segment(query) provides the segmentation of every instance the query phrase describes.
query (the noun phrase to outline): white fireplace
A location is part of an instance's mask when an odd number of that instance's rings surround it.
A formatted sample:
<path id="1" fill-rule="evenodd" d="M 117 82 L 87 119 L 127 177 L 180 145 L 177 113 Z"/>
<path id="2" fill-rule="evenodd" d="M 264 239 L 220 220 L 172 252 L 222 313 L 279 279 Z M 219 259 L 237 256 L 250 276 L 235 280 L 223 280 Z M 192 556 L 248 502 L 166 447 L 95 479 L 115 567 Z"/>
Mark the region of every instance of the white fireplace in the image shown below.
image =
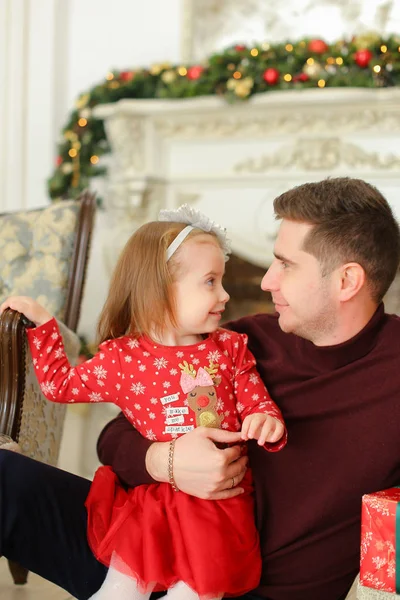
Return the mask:
<path id="1" fill-rule="evenodd" d="M 156 216 L 160 207 L 176 207 L 185 202 L 194 205 L 227 228 L 235 253 L 255 264 L 267 267 L 271 260 L 273 241 L 277 226 L 273 216 L 272 202 L 275 196 L 295 185 L 329 176 L 350 176 L 363 178 L 377 186 L 388 198 L 396 214 L 400 218 L 400 92 L 397 88 L 385 89 L 338 88 L 264 93 L 254 96 L 250 101 L 229 105 L 222 98 L 212 97 L 176 100 L 126 100 L 96 107 L 94 115 L 104 118 L 107 133 L 112 149 L 106 205 L 115 217 L 116 238 L 121 245 L 135 227 Z"/>

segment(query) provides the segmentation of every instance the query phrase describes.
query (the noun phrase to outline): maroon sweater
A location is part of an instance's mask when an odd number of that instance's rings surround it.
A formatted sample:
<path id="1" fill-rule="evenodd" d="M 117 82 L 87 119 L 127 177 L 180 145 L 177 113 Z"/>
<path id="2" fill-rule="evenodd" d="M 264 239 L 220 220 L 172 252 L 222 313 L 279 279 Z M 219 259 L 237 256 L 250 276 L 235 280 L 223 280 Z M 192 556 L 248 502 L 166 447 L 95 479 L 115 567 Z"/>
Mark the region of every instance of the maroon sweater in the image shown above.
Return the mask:
<path id="1" fill-rule="evenodd" d="M 280 330 L 276 316 L 266 314 L 243 318 L 233 324 L 232 328 L 249 336 L 249 346 L 256 358 L 259 371 L 274 399 L 281 409 L 288 429 L 288 446 L 279 453 L 269 454 L 254 443 L 250 444 L 250 458 L 256 486 L 257 522 L 260 531 L 263 560 L 263 575 L 257 594 L 269 600 L 337 600 L 346 594 L 359 568 L 360 508 L 363 494 L 400 484 L 400 317 L 386 315 L 382 304 L 367 326 L 351 340 L 333 347 L 317 347 L 308 341 Z M 110 464 L 121 478 L 130 485 L 152 482 L 144 468 L 144 457 L 150 443 L 134 431 L 126 419 L 121 415 L 105 428 L 99 440 L 98 450 L 101 461 Z"/>

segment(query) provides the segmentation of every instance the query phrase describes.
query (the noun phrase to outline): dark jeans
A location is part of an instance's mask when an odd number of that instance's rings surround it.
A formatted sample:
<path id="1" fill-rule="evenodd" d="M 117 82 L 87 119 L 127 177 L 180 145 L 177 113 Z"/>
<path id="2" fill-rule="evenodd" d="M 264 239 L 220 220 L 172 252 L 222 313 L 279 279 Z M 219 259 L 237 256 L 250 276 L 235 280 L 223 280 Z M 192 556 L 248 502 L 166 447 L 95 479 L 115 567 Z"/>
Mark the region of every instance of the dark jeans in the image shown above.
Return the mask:
<path id="1" fill-rule="evenodd" d="M 88 545 L 86 535 L 86 510 L 84 505 L 90 486 L 90 481 L 7 450 L 0 450 L 0 554 L 18 563 L 64 589 L 79 600 L 86 600 L 100 588 L 107 571 L 106 567 L 95 559 Z M 257 600 L 256 596 L 246 595 L 241 600 Z M 160 597 L 154 593 L 153 598 Z"/>
<path id="2" fill-rule="evenodd" d="M 6 450 L 0 450 L 0 554 L 19 563 L 31 571 L 56 584 L 80 600 L 85 600 L 99 589 L 105 577 L 107 569 L 95 559 L 88 545 L 86 537 L 86 511 L 84 505 L 90 486 L 90 481 Z"/>

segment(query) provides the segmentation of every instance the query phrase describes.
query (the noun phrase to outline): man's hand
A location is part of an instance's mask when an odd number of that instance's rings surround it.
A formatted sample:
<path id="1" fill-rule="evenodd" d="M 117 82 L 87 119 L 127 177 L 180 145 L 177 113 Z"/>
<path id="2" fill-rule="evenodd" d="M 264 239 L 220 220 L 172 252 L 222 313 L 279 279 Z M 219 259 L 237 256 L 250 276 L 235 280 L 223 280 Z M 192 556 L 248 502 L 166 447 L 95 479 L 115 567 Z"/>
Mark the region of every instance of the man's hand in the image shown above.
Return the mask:
<path id="1" fill-rule="evenodd" d="M 30 297 L 20 296 L 11 296 L 0 305 L 0 313 L 1 315 L 6 308 L 10 308 L 23 314 L 37 326 L 44 324 L 52 318 L 52 315 L 45 310 L 42 306 Z"/>
<path id="2" fill-rule="evenodd" d="M 217 500 L 231 498 L 242 493 L 244 488 L 237 487 L 245 475 L 248 460 L 246 456 L 241 456 L 241 445 L 236 445 L 220 450 L 214 443 L 236 444 L 241 441 L 241 433 L 226 431 L 214 428 L 197 427 L 192 431 L 176 439 L 173 463 L 173 472 L 176 485 L 181 491 L 199 498 Z M 149 449 L 146 456 L 146 469 L 155 480 L 162 482 L 168 482 L 168 460 L 169 442 L 156 442 Z"/>
<path id="3" fill-rule="evenodd" d="M 280 421 L 269 415 L 262 413 L 255 413 L 247 416 L 244 420 L 242 425 L 241 436 L 243 440 L 256 439 L 259 445 L 263 446 L 266 442 L 270 443 L 274 443 L 280 440 L 283 435 L 285 430 L 283 425 Z"/>

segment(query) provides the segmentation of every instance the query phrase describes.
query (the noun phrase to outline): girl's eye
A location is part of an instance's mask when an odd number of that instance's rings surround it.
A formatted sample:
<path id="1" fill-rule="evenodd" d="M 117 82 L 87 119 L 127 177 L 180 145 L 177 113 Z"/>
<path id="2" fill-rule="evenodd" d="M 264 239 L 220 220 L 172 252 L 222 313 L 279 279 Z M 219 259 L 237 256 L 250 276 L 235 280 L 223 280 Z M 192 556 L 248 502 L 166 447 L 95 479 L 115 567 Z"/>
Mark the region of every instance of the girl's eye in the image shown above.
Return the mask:
<path id="1" fill-rule="evenodd" d="M 212 278 L 208 280 L 207 281 L 206 283 L 208 283 L 206 284 L 212 286 L 214 284 L 215 280 L 216 279 Z"/>

